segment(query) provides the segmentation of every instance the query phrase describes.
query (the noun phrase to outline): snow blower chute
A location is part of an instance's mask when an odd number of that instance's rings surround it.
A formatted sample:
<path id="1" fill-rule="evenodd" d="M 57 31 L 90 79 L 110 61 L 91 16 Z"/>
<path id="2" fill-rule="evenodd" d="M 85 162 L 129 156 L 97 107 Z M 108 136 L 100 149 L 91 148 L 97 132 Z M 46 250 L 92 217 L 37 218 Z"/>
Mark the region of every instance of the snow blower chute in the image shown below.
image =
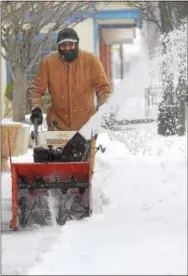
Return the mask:
<path id="1" fill-rule="evenodd" d="M 12 181 L 12 218 L 10 222 L 10 227 L 13 231 L 27 226 L 36 225 L 48 225 L 52 223 L 52 208 L 55 213 L 55 223 L 62 225 L 68 220 L 73 219 L 79 219 L 88 216 L 92 213 L 92 204 L 91 181 L 93 172 L 94 162 L 93 162 L 95 153 L 99 149 L 103 150 L 101 146 L 96 148 L 96 143 L 97 135 L 91 135 L 91 140 L 86 140 L 79 132 L 67 131 L 50 131 L 38 132 L 37 120 L 34 125 L 34 129 L 32 136 L 35 141 L 36 145 L 33 149 L 33 163 L 11 163 Z"/>

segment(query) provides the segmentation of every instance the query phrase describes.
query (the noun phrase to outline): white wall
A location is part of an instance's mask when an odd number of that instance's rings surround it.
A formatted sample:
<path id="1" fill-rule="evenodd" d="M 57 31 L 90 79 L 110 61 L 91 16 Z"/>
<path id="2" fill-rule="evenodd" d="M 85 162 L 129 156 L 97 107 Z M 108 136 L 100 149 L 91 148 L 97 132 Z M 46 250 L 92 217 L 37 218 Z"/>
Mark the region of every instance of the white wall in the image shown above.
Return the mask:
<path id="1" fill-rule="evenodd" d="M 94 50 L 94 41 L 93 34 L 94 36 L 93 23 L 93 19 L 90 18 L 83 21 L 74 26 L 74 28 L 78 34 L 78 35 L 80 39 L 80 44 L 79 42 L 80 48 L 82 48 L 84 50 L 93 52 Z M 43 28 L 41 32 L 45 33 L 46 32 L 48 31 L 49 26 L 45 26 L 47 27 Z"/>
<path id="2" fill-rule="evenodd" d="M 107 29 L 102 29 L 102 34 L 104 41 L 108 44 L 126 43 L 127 40 L 133 40 L 134 38 L 134 28 L 124 29 L 116 29 L 111 28 Z"/>
<path id="3" fill-rule="evenodd" d="M 107 10 L 114 10 L 127 9 L 131 9 L 133 8 L 129 6 L 124 2 L 117 1 L 109 2 L 103 1 L 101 2 L 96 4 L 96 6 L 98 9 Z"/>
<path id="4" fill-rule="evenodd" d="M 88 19 L 78 24 L 74 27 L 75 31 L 77 32 L 80 39 L 79 45 L 81 49 L 92 52 L 94 52 L 94 32 L 93 23 L 93 19 Z"/>

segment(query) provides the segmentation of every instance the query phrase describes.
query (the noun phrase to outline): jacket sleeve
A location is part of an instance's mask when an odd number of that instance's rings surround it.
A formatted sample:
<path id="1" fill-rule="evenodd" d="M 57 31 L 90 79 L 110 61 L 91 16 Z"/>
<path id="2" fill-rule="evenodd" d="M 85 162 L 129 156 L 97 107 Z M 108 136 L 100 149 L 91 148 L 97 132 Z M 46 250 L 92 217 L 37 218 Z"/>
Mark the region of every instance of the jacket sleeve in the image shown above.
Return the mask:
<path id="1" fill-rule="evenodd" d="M 109 99 L 111 92 L 111 86 L 109 81 L 108 80 L 102 64 L 99 58 L 98 57 L 93 55 L 91 69 L 91 71 L 92 85 L 96 93 L 97 99 L 97 106 L 99 106 L 103 104 Z"/>
<path id="2" fill-rule="evenodd" d="M 27 90 L 28 105 L 29 105 L 30 110 L 35 109 L 33 108 L 40 107 L 40 109 L 42 104 L 42 100 L 41 98 L 44 94 L 44 93 L 48 86 L 48 66 L 46 58 L 44 57 L 41 61 L 38 72 L 37 73 L 35 77 L 31 82 Z"/>

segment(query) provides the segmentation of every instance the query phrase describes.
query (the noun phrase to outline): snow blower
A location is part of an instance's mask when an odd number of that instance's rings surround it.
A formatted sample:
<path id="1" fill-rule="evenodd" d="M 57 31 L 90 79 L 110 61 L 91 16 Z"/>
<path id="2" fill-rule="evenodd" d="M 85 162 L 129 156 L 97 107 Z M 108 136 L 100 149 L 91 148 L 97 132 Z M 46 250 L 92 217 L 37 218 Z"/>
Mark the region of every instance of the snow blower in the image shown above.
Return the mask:
<path id="1" fill-rule="evenodd" d="M 101 145 L 96 149 L 96 143 L 97 135 L 91 134 L 91 139 L 87 140 L 78 132 L 70 131 L 38 131 L 38 122 L 35 121 L 32 137 L 36 144 L 33 148 L 33 163 L 11 163 L 12 183 L 12 218 L 10 222 L 10 229 L 15 230 L 33 225 L 47 225 L 51 224 L 55 221 L 56 225 L 61 225 L 65 224 L 67 220 L 80 219 L 92 215 L 92 192 L 91 181 L 93 173 L 94 162 L 93 161 L 97 150 L 104 151 Z M 58 125 L 54 122 L 54 127 Z"/>

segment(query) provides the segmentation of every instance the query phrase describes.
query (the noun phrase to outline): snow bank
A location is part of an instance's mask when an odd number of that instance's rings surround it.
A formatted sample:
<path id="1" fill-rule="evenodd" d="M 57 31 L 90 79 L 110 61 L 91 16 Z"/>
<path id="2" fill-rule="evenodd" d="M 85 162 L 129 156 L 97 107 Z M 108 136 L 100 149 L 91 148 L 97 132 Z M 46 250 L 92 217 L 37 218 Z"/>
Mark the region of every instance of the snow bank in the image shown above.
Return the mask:
<path id="1" fill-rule="evenodd" d="M 150 153 L 134 154 L 124 143 L 115 141 L 106 133 L 100 135 L 98 142 L 106 146 L 106 154 L 98 153 L 95 173 L 93 181 L 94 213 L 92 217 L 78 222 L 72 221 L 62 228 L 57 240 L 47 253 L 41 255 L 40 263 L 37 261 L 33 267 L 27 271 L 26 275 L 108 275 L 170 275 L 185 274 L 187 267 L 187 251 L 186 247 L 187 235 L 187 222 L 186 163 L 184 152 L 186 141 L 177 136 L 174 140 L 168 138 L 163 141 L 152 132 L 142 130 L 140 136 L 144 135 L 149 143 L 153 149 Z M 74 266 L 71 264 L 74 259 Z"/>
<path id="2" fill-rule="evenodd" d="M 1 122 L 2 125 L 19 125 L 22 123 L 18 122 L 14 122 L 12 119 L 4 118 Z"/>

